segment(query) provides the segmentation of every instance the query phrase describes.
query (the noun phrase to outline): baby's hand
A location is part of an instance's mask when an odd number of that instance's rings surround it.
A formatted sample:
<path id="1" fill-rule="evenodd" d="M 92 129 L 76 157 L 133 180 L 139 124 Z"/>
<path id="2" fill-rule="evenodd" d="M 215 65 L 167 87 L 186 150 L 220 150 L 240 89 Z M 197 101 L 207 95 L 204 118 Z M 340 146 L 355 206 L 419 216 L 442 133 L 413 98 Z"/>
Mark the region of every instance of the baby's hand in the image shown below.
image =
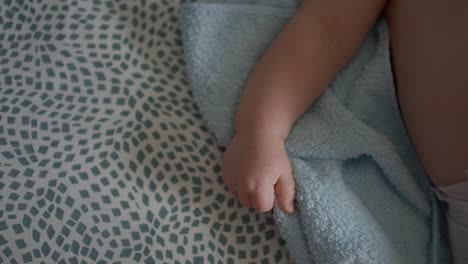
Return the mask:
<path id="1" fill-rule="evenodd" d="M 280 206 L 285 212 L 292 213 L 294 209 L 295 186 L 291 171 L 290 163 L 285 149 L 284 142 L 281 138 L 273 136 L 263 135 L 255 135 L 248 133 L 237 133 L 232 140 L 225 153 L 223 159 L 221 172 L 225 182 L 233 196 L 239 199 L 244 206 L 255 209 L 260 212 L 265 212 L 272 209 L 276 192 Z"/>

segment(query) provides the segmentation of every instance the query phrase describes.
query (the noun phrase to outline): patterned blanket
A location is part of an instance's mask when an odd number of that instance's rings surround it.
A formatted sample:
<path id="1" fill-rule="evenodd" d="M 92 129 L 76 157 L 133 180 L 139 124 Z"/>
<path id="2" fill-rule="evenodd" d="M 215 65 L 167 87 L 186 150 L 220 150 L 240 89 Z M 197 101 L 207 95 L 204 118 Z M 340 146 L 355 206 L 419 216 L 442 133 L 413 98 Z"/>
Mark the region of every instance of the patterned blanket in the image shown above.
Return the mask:
<path id="1" fill-rule="evenodd" d="M 184 71 L 178 16 L 181 0 L 2 0 L 0 4 L 0 263 L 270 263 L 287 262 L 287 255 L 269 214 L 258 214 L 241 207 L 228 193 L 219 174 L 220 151 L 202 121 L 194 104 Z"/>

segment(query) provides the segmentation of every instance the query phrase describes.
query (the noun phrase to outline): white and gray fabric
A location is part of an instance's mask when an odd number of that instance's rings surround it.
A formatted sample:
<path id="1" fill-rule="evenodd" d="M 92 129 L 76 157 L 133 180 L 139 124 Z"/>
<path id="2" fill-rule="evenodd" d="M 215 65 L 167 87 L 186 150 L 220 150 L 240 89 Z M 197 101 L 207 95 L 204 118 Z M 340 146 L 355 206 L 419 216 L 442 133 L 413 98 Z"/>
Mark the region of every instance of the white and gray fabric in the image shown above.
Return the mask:
<path id="1" fill-rule="evenodd" d="M 184 71 L 180 32 L 178 28 L 178 10 L 182 0 L 2 0 L 0 4 L 0 263 L 281 263 L 287 262 L 287 255 L 269 214 L 258 214 L 242 207 L 227 193 L 219 173 L 220 151 L 213 137 L 204 125 L 194 104 Z"/>

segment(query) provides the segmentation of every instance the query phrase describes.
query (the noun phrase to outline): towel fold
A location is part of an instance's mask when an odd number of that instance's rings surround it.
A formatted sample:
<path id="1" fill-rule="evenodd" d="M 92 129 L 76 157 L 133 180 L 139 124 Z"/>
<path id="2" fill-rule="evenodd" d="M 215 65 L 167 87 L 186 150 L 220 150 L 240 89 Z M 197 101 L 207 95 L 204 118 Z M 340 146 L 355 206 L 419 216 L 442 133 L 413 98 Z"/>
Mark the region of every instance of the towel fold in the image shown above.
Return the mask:
<path id="1" fill-rule="evenodd" d="M 297 190 L 297 213 L 289 215 L 284 213 L 275 205 L 275 219 L 293 260 L 298 263 L 447 263 L 448 259 L 445 241 L 439 234 L 440 217 L 437 201 L 431 191 L 430 185 L 410 143 L 400 116 L 395 98 L 389 51 L 388 31 L 385 21 L 381 20 L 376 25 L 350 63 L 343 68 L 321 97 L 295 124 L 286 142 Z M 233 125 L 238 101 L 249 73 L 271 42 L 295 13 L 296 1 L 278 1 L 245 0 L 206 3 L 186 4 L 181 11 L 185 59 L 194 97 L 204 118 L 220 144 L 226 146 L 233 134 Z"/>

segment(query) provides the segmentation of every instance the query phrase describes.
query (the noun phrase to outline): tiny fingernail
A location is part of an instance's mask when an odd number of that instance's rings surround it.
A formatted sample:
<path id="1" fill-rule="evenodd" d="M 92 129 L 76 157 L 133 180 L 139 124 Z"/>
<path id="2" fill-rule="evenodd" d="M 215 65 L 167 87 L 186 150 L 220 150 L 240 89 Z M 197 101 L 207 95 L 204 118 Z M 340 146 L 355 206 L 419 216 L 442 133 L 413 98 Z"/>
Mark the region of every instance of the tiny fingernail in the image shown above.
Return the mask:
<path id="1" fill-rule="evenodd" d="M 295 211 L 295 203 L 296 202 L 292 201 L 289 206 L 290 211 L 293 212 Z"/>

